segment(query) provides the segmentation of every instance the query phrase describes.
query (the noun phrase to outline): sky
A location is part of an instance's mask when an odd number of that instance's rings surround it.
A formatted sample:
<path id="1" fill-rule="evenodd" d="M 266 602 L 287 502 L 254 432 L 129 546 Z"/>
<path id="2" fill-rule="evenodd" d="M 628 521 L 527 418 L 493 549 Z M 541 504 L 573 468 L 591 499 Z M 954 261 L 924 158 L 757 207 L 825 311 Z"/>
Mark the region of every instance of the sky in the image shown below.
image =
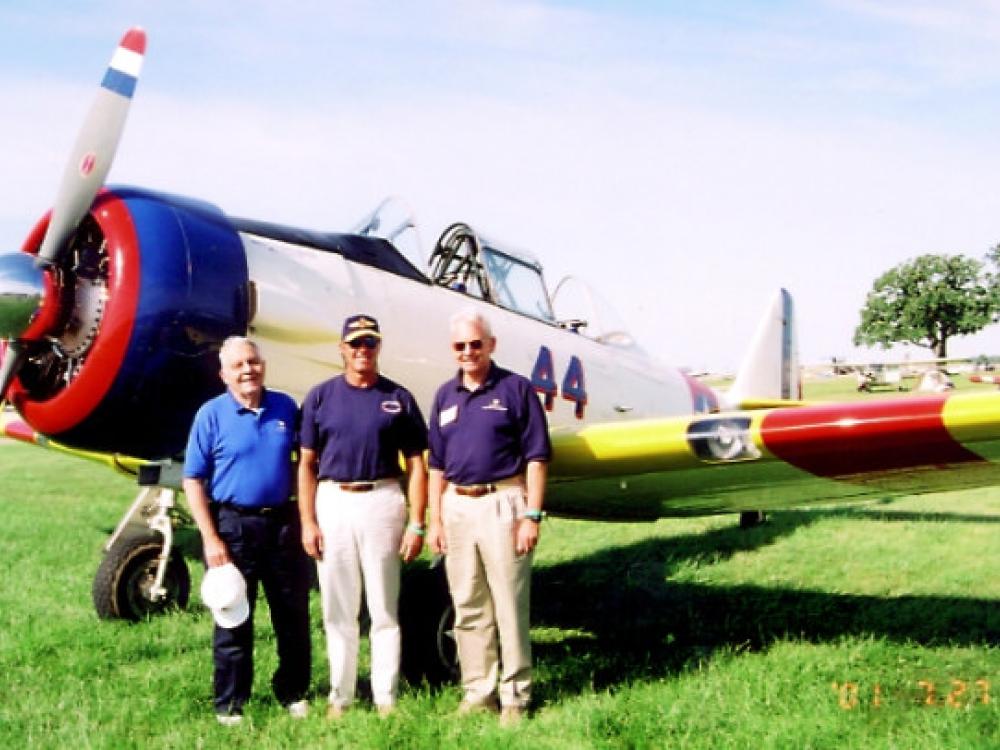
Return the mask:
<path id="1" fill-rule="evenodd" d="M 942 3 L 926 0 L 685 1 L 399 0 L 93 2 L 0 2 L 0 142 L 6 144 L 0 182 L 0 251 L 15 251 L 51 204 L 72 145 L 121 33 L 137 24 L 149 34 L 145 64 L 109 183 L 134 185 L 206 199 L 233 215 L 333 231 L 346 231 L 388 195 L 402 196 L 414 211 L 427 252 L 447 225 L 462 220 L 504 246 L 527 250 L 543 262 L 550 289 L 567 273 L 586 279 L 614 305 L 646 350 L 669 364 L 721 371 L 736 368 L 774 291 L 784 286 L 795 300 L 801 361 L 903 357 L 907 350 L 873 354 L 850 345 L 865 296 L 881 272 L 923 253 L 948 253 L 980 258 L 1000 241 L 1000 4 L 988 0 Z M 952 356 L 1000 355 L 1000 324 L 952 341 Z"/>

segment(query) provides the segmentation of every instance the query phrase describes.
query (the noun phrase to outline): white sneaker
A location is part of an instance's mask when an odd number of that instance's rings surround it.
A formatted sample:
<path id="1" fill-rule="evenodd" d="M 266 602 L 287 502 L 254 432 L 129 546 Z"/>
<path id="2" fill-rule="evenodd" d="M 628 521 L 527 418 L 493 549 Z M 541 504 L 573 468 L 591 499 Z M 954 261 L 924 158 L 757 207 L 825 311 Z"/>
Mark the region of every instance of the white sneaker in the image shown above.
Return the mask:
<path id="1" fill-rule="evenodd" d="M 308 717 L 309 713 L 309 701 L 304 699 L 292 703 L 287 706 L 288 713 L 292 718 L 299 719 L 304 719 Z"/>
<path id="2" fill-rule="evenodd" d="M 232 727 L 241 725 L 243 720 L 243 716 L 239 714 L 217 714 L 216 717 L 218 723 L 223 726 Z"/>

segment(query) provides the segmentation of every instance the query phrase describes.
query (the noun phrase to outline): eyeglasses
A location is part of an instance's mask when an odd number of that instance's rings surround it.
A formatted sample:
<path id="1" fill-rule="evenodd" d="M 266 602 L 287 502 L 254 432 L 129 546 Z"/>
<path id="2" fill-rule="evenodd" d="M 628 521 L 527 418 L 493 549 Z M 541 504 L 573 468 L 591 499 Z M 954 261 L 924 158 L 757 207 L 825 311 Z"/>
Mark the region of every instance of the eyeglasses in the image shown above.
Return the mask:
<path id="1" fill-rule="evenodd" d="M 452 345 L 453 349 L 457 352 L 461 352 L 467 349 L 474 351 L 478 351 L 482 350 L 484 343 L 481 339 L 474 340 L 463 342 L 453 342 Z"/>
<path id="2" fill-rule="evenodd" d="M 378 339 L 374 336 L 363 336 L 354 339 L 346 343 L 353 349 L 357 349 L 362 347 L 368 349 L 375 349 L 378 344 Z"/>

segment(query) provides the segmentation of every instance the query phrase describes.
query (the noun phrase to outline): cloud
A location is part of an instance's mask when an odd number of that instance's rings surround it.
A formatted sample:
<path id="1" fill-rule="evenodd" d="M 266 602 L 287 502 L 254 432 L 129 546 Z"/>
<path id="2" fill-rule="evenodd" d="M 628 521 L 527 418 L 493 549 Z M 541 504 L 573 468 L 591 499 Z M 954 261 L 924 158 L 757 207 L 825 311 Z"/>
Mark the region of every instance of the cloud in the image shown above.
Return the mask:
<path id="1" fill-rule="evenodd" d="M 958 87 L 942 98 L 917 77 L 877 55 L 881 17 L 852 36 L 849 25 L 875 11 L 837 4 L 826 26 L 794 13 L 745 12 L 739 17 L 630 15 L 536 3 L 308 3 L 291 18 L 270 4 L 250 2 L 224 31 L 219 19 L 232 5 L 154 6 L 148 62 L 110 180 L 206 198 L 233 214 L 323 229 L 346 229 L 388 194 L 401 194 L 414 206 L 428 245 L 449 222 L 464 220 L 499 241 L 534 252 L 549 270 L 550 287 L 567 272 L 590 278 L 617 305 L 647 347 L 672 363 L 733 368 L 775 287 L 787 286 L 797 298 L 804 359 L 848 354 L 858 309 L 873 278 L 894 264 L 925 251 L 979 255 L 996 242 L 1000 203 L 994 185 L 1000 165 L 990 109 Z M 0 205 L 0 243 L 16 244 L 50 204 L 66 156 L 119 30 L 117 21 L 109 42 L 82 41 L 72 74 L 1 69 L 0 135 L 10 147 Z M 936 104 L 914 115 L 912 102 Z M 92 23 L 111 23 L 107 7 Z M 906 40 L 893 36 L 886 45 L 893 51 Z M 905 48 L 922 57 L 927 49 L 919 44 Z"/>
<path id="2" fill-rule="evenodd" d="M 835 0 L 834 5 L 857 14 L 885 21 L 897 26 L 934 34 L 956 35 L 972 39 L 1000 41 L 1000 7 L 990 0 L 969 0 L 965 2 L 948 4 L 923 0 Z"/>

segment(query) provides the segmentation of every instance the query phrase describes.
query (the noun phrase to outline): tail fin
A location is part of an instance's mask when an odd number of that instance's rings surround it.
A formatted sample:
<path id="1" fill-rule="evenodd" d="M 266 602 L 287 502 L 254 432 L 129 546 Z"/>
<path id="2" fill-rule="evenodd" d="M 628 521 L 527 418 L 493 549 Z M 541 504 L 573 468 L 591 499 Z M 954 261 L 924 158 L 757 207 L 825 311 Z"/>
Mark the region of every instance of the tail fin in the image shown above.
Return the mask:
<path id="1" fill-rule="evenodd" d="M 734 382 L 726 395 L 726 400 L 734 407 L 749 408 L 767 401 L 784 400 L 800 400 L 802 396 L 792 298 L 786 289 L 780 289 L 759 324 L 751 346 L 741 365 Z"/>

